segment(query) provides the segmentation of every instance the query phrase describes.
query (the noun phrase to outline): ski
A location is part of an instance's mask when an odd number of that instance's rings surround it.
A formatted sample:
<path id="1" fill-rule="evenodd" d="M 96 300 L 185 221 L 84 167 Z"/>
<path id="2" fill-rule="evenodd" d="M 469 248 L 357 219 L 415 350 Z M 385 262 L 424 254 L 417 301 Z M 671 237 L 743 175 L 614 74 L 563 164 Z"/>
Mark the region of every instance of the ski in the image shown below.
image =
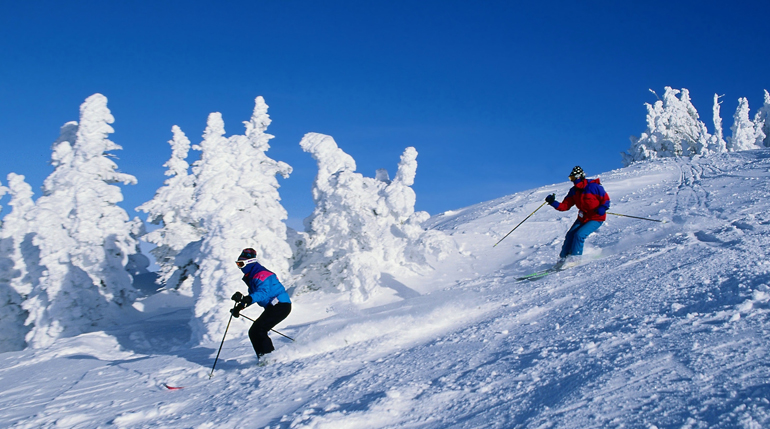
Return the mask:
<path id="1" fill-rule="evenodd" d="M 539 279 L 544 277 L 555 272 L 561 271 L 554 268 L 549 268 L 549 269 L 542 271 L 537 272 L 516 278 L 516 281 L 527 281 L 527 280 L 531 281 Z"/>
<path id="2" fill-rule="evenodd" d="M 536 280 L 544 277 L 550 274 L 581 266 L 586 264 L 592 260 L 600 259 L 602 255 L 596 255 L 587 257 L 581 261 L 575 261 L 560 265 L 561 264 L 557 264 L 550 268 L 523 276 L 516 278 L 516 281 Z"/>

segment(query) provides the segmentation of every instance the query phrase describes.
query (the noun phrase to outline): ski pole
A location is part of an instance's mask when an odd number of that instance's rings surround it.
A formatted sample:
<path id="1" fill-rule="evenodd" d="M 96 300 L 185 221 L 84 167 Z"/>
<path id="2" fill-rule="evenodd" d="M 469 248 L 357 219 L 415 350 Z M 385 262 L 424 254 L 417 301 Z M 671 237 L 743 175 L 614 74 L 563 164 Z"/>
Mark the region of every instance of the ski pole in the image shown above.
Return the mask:
<path id="1" fill-rule="evenodd" d="M 609 212 L 606 212 L 606 214 L 618 216 L 644 220 L 665 223 L 667 222 L 664 220 L 651 219 L 647 218 L 640 217 L 627 215 Z"/>
<path id="2" fill-rule="evenodd" d="M 282 336 L 291 340 L 291 341 L 295 341 L 294 339 L 286 335 L 285 335 L 274 329 L 269 329 L 272 331 Z M 255 322 L 255 320 L 250 318 L 249 317 L 242 314 L 239 315 L 250 321 Z"/>
<path id="3" fill-rule="evenodd" d="M 495 247 L 515 230 L 522 224 L 530 217 L 535 214 L 538 210 L 544 206 L 547 202 L 543 202 L 540 206 L 523 220 L 517 225 L 507 234 L 503 237 L 496 243 L 492 246 Z"/>
<path id="4" fill-rule="evenodd" d="M 209 377 L 210 379 L 213 375 L 214 369 L 218 360 L 218 358 L 221 352 L 223 344 L 233 316 L 232 313 L 231 313 L 225 332 L 216 357 L 215 360 L 214 364 L 213 364 L 211 373 Z"/>

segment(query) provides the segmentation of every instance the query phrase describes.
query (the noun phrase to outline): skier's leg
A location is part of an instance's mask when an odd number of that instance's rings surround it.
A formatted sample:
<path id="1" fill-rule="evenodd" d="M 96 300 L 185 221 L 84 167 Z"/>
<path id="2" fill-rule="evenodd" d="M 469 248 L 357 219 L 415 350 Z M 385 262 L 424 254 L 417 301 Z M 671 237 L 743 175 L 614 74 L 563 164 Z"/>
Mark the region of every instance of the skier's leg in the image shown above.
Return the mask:
<path id="1" fill-rule="evenodd" d="M 257 355 L 261 355 L 272 352 L 274 348 L 273 344 L 267 332 L 274 327 L 288 316 L 291 310 L 291 304 L 287 303 L 279 303 L 266 307 L 262 314 L 254 322 L 249 331 L 249 336 L 255 351 Z"/>
<path id="2" fill-rule="evenodd" d="M 575 229 L 573 236 L 573 238 L 569 252 L 569 254 L 574 255 L 582 255 L 584 243 L 586 239 L 589 235 L 597 230 L 602 224 L 602 222 L 596 221 L 589 221 Z"/>
<path id="3" fill-rule="evenodd" d="M 268 329 L 272 329 L 279 323 L 285 319 L 290 314 L 292 306 L 290 303 L 283 303 L 279 302 L 277 305 L 271 306 L 274 310 L 271 315 L 270 323 Z"/>
<path id="4" fill-rule="evenodd" d="M 268 353 L 274 350 L 272 342 L 267 334 L 270 328 L 266 328 L 263 317 L 268 313 L 267 308 L 258 319 L 254 322 L 249 330 L 249 336 L 255 352 L 259 356 Z"/>
<path id="5" fill-rule="evenodd" d="M 581 225 L 579 220 L 576 220 L 574 224 L 570 228 L 565 236 L 565 238 L 560 254 L 560 258 L 565 259 L 570 253 L 571 255 L 571 250 L 573 246 L 574 238 L 575 233 Z"/>
<path id="6" fill-rule="evenodd" d="M 249 336 L 255 351 L 257 355 L 262 355 L 273 351 L 274 347 L 268 335 L 268 331 L 275 325 L 271 323 L 274 317 L 273 313 L 275 312 L 274 306 L 267 306 L 264 310 L 262 314 L 256 319 L 249 330 Z"/>

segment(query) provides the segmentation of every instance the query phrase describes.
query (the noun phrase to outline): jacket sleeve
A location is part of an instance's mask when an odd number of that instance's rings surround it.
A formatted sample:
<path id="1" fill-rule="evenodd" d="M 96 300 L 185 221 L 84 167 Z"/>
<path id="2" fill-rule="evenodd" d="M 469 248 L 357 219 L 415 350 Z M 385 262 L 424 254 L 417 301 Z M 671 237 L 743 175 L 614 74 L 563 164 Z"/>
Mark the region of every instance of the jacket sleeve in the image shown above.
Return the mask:
<path id="1" fill-rule="evenodd" d="M 609 210 L 611 202 L 610 201 L 609 195 L 605 192 L 603 196 L 600 201 L 600 206 L 598 207 L 603 207 L 605 211 Z"/>
<path id="2" fill-rule="evenodd" d="M 253 291 L 250 295 L 252 299 L 252 303 L 258 303 L 263 302 L 270 297 L 268 297 L 266 285 L 264 285 L 264 282 L 255 277 L 250 280 L 251 284 L 252 282 Z"/>
<path id="3" fill-rule="evenodd" d="M 551 203 L 552 207 L 559 211 L 567 211 L 575 205 L 574 196 L 574 192 L 572 189 L 560 204 L 556 202 Z"/>

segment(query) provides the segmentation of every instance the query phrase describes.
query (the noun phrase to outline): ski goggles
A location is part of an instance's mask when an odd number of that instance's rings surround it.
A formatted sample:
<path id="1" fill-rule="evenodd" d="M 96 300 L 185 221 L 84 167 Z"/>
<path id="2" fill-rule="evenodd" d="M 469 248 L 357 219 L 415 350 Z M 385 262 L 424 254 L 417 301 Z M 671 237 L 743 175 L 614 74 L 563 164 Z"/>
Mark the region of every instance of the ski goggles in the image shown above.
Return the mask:
<path id="1" fill-rule="evenodd" d="M 247 265 L 257 262 L 257 260 L 256 258 L 252 258 L 252 259 L 243 260 L 239 260 L 235 262 L 238 268 L 242 268 Z"/>

